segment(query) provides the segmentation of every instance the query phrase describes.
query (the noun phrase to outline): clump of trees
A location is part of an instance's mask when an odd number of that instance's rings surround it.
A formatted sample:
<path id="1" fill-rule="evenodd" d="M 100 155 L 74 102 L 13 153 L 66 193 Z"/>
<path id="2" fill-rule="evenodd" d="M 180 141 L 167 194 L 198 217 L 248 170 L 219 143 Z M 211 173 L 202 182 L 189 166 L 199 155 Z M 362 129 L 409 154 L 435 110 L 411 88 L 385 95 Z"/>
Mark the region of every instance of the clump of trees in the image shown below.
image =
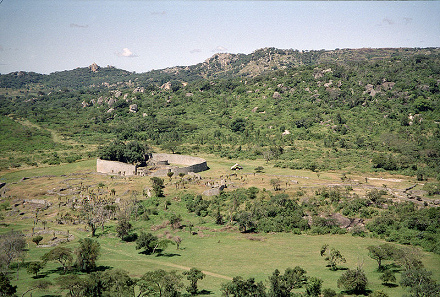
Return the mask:
<path id="1" fill-rule="evenodd" d="M 131 141 L 126 143 L 116 140 L 111 143 L 105 146 L 99 147 L 98 152 L 98 158 L 105 160 L 117 161 L 127 163 L 137 163 L 145 161 L 145 155 L 149 150 L 148 146 L 137 141 Z"/>

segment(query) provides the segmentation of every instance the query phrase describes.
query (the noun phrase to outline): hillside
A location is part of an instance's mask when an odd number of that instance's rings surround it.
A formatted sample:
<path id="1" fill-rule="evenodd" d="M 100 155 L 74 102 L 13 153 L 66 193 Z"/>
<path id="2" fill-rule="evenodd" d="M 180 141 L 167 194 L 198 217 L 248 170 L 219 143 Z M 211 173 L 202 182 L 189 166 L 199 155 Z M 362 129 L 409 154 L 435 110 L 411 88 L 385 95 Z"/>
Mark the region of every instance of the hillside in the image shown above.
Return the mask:
<path id="1" fill-rule="evenodd" d="M 435 55 L 439 53 L 439 48 L 401 48 L 395 49 L 391 48 L 377 49 L 366 48 L 362 49 L 344 49 L 312 51 L 285 50 L 273 48 L 266 48 L 257 50 L 250 54 L 241 54 L 219 53 L 214 55 L 205 61 L 195 65 L 170 67 L 165 69 L 155 70 L 138 74 L 119 69 L 112 66 L 100 67 L 95 64 L 88 67 L 80 67 L 75 69 L 56 72 L 46 75 L 21 71 L 0 75 L 0 87 L 7 88 L 19 88 L 35 84 L 41 84 L 50 88 L 95 88 L 120 86 L 125 84 L 137 86 L 142 86 L 153 84 L 160 86 L 167 82 L 190 82 L 202 79 L 211 79 L 222 78 L 227 79 L 237 77 L 253 77 L 269 71 L 280 70 L 306 65 L 312 65 L 329 62 L 344 65 L 355 62 L 388 60 Z"/>
<path id="2" fill-rule="evenodd" d="M 45 75 L 21 72 L 0 75 L 0 182 L 0 261 L 2 290 L 17 290 L 18 295 L 51 296 L 158 296 L 157 279 L 167 284 L 166 296 L 189 296 L 194 293 L 209 296 L 345 296 L 363 294 L 378 297 L 395 297 L 421 291 L 432 297 L 439 293 L 440 256 L 440 49 L 366 49 L 304 52 L 266 48 L 247 55 L 217 54 L 206 61 L 193 66 L 175 67 L 138 74 L 111 67 L 90 66 Z M 146 151 L 196 155 L 207 160 L 209 169 L 198 174 L 168 175 L 163 177 L 104 175 L 96 172 L 96 157 L 103 153 L 138 161 Z M 368 281 L 358 288 L 343 285 L 343 277 L 353 273 Z M 194 289 L 187 273 L 192 268 L 201 269 L 200 290 Z M 9 241 L 22 246 L 5 257 Z M 220 191 L 219 185 L 225 186 L 219 195 L 209 196 L 212 189 Z M 235 163 L 240 163 L 241 171 L 230 170 Z M 86 255 L 95 255 L 96 259 L 86 259 Z M 91 252 L 81 251 L 87 245 Z"/>
<path id="3" fill-rule="evenodd" d="M 208 61 L 188 68 L 186 74 L 173 68 L 139 75 L 138 79 L 122 81 L 135 75 L 109 67 L 96 69 L 82 68 L 49 75 L 51 83 L 59 82 L 59 87 L 66 81 L 84 84 L 82 88 L 47 88 L 42 84 L 28 84 L 27 89 L 3 88 L 0 110 L 3 115 L 26 119 L 48 129 L 54 129 L 64 137 L 75 139 L 77 143 L 101 144 L 113 139 L 148 141 L 151 145 L 167 147 L 174 146 L 183 152 L 202 151 L 232 158 L 256 158 L 277 159 L 276 166 L 300 169 L 333 170 L 387 170 L 412 175 L 436 177 L 439 171 L 440 158 L 439 105 L 439 82 L 440 76 L 439 49 L 382 49 L 326 51 L 301 53 L 269 49 L 263 49 L 246 56 L 223 54 L 216 55 Z M 195 79 L 195 73 L 201 76 L 226 78 Z M 105 87 L 96 88 L 100 80 L 106 80 Z M 141 83 L 146 77 L 159 83 Z M 173 80 L 164 73 L 183 80 Z M 271 70 L 272 62 L 279 70 Z M 261 68 L 252 72 L 256 65 Z M 295 54 L 303 59 L 294 59 Z"/>

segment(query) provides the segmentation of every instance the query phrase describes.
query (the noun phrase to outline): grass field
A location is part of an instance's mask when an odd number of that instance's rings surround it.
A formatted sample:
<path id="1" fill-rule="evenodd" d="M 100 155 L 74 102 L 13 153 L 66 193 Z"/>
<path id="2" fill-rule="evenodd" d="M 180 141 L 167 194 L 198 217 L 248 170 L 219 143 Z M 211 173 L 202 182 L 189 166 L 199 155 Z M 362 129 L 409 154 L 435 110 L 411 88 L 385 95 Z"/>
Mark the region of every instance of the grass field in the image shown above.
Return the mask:
<path id="1" fill-rule="evenodd" d="M 377 263 L 368 256 L 367 246 L 384 243 L 380 239 L 355 237 L 348 235 L 296 235 L 289 233 L 257 234 L 241 234 L 236 228 L 224 229 L 213 224 L 211 219 L 197 217 L 193 214 L 187 213 L 183 202 L 173 199 L 183 191 L 201 193 L 206 188 L 202 185 L 188 183 L 185 189 L 176 189 L 171 185 L 177 178 L 170 182 L 166 177 L 167 185 L 165 189 L 166 199 L 170 199 L 172 203 L 167 210 L 162 209 L 157 216 L 152 216 L 149 221 L 134 221 L 136 231 L 144 230 L 149 233 L 152 225 L 161 223 L 168 218 L 171 213 L 181 213 L 184 222 L 191 221 L 198 234 L 193 236 L 185 229 L 175 231 L 168 227 L 154 232 L 159 235 L 167 231 L 183 238 L 179 251 L 175 246 L 169 246 L 161 256 L 140 254 L 133 243 L 122 242 L 115 234 L 114 227 L 115 221 L 108 223 L 104 231 L 97 230 L 97 239 L 101 246 L 101 256 L 97 263 L 104 268 L 119 268 L 127 270 L 132 277 L 141 277 L 146 271 L 158 269 L 183 271 L 193 267 L 203 270 L 208 276 L 199 283 L 199 288 L 210 291 L 212 296 L 221 296 L 220 289 L 221 284 L 239 275 L 245 278 L 253 277 L 258 281 L 262 280 L 267 284 L 267 278 L 276 268 L 282 272 L 289 267 L 299 266 L 306 270 L 308 276 L 315 276 L 324 280 L 323 287 L 341 291 L 336 287 L 337 280 L 344 270 L 331 271 L 319 253 L 321 246 L 325 244 L 338 249 L 348 261 L 340 266 L 345 269 L 362 265 L 368 277 L 370 290 L 382 290 L 392 297 L 402 296 L 406 290 L 399 286 L 392 288 L 383 286 L 376 271 Z M 58 212 L 65 212 L 70 210 L 56 207 L 58 201 L 68 199 L 61 195 L 51 194 L 50 190 L 71 187 L 80 183 L 96 190 L 98 184 L 104 185 L 104 189 L 115 189 L 116 195 L 128 200 L 132 195 L 139 195 L 150 183 L 149 177 L 132 177 L 120 178 L 97 174 L 95 170 L 96 160 L 88 160 L 75 163 L 10 172 L 1 176 L 1 180 L 8 184 L 8 193 L 13 201 L 23 199 L 42 199 L 52 202 L 54 206 L 40 213 L 41 218 L 47 221 L 49 230 L 64 231 L 76 236 L 74 240 L 62 246 L 76 248 L 78 239 L 91 236 L 84 225 L 58 225 L 55 221 Z M 364 175 L 348 174 L 349 180 L 341 182 L 341 172 L 323 172 L 318 175 L 314 172 L 275 168 L 261 160 L 238 162 L 245 168 L 235 176 L 230 177 L 230 189 L 254 186 L 271 190 L 270 179 L 277 177 L 282 179 L 283 190 L 287 193 L 294 193 L 300 190 L 310 194 L 318 187 L 339 184 L 343 187 L 351 183 L 360 194 L 366 190 L 359 185 L 364 179 Z M 38 260 L 50 247 L 36 247 L 30 235 L 33 222 L 33 210 L 23 205 L 18 208 L 24 215 L 5 216 L 0 227 L 0 234 L 12 229 L 22 231 L 28 235 L 29 250 L 26 255 L 25 262 Z M 229 168 L 236 162 L 209 156 L 200 156 L 207 159 L 210 170 L 200 173 L 204 180 L 217 180 L 231 174 Z M 414 182 L 411 178 L 405 177 L 371 175 L 367 177 L 383 178 L 370 180 L 367 185 L 403 189 Z M 427 269 L 432 271 L 435 279 L 440 280 L 440 256 L 432 253 L 423 253 L 423 261 Z M 24 269 L 20 269 L 13 279 L 13 284 L 18 285 L 18 295 L 22 295 L 34 279 Z M 47 280 L 55 280 L 59 275 L 56 269 L 61 266 L 50 262 L 42 272 Z M 47 291 L 34 291 L 32 296 L 50 296 L 65 295 L 54 286 Z M 252 174 L 257 166 L 265 167 L 264 173 Z M 42 244 L 47 244 L 52 236 L 50 231 L 44 237 Z M 37 177 L 21 181 L 23 177 Z M 43 225 L 39 224 L 36 229 L 41 230 Z M 396 274 L 398 284 L 400 275 Z"/>

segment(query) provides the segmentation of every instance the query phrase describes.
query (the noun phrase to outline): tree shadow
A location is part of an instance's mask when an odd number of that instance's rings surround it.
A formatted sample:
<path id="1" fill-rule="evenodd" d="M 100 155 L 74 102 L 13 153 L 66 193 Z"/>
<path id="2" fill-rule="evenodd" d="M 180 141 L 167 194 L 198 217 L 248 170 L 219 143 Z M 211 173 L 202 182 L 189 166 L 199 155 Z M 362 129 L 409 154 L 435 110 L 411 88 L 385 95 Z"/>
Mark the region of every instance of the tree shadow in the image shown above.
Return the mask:
<path id="1" fill-rule="evenodd" d="M 47 295 L 43 295 L 40 297 L 60 297 L 63 295 L 59 295 L 45 294 Z"/>
<path id="2" fill-rule="evenodd" d="M 378 272 L 383 272 L 387 270 L 391 270 L 393 272 L 399 272 L 403 269 L 400 266 L 394 263 L 390 263 L 392 264 L 387 264 L 382 266 L 382 269 Z"/>
<path id="3" fill-rule="evenodd" d="M 362 295 L 367 296 L 373 292 L 372 290 L 367 289 L 362 292 L 354 291 L 353 290 L 347 291 L 341 291 L 341 294 L 351 295 L 355 295 L 357 296 Z"/>
<path id="4" fill-rule="evenodd" d="M 390 288 L 394 288 L 399 286 L 397 284 L 389 283 L 382 283 L 382 285 L 387 287 Z"/>
<path id="5" fill-rule="evenodd" d="M 99 265 L 101 266 L 97 266 L 93 271 L 95 272 L 100 271 L 100 272 L 108 270 L 114 268 L 110 266 Z"/>
<path id="6" fill-rule="evenodd" d="M 65 274 L 64 273 L 64 271 L 63 267 L 56 267 L 58 268 L 48 270 L 44 273 L 47 275 L 57 273 L 61 275 Z M 68 268 L 67 273 L 69 270 Z"/>
<path id="7" fill-rule="evenodd" d="M 47 277 L 48 274 L 44 272 L 42 273 L 38 273 L 40 274 L 36 276 L 32 276 L 33 279 L 41 279 Z"/>
<path id="8" fill-rule="evenodd" d="M 158 257 L 170 257 L 181 256 L 180 254 L 174 253 L 159 253 L 155 256 Z"/>
<path id="9" fill-rule="evenodd" d="M 213 294 L 213 292 L 208 290 L 202 289 L 204 290 L 200 290 L 197 295 L 209 295 Z"/>

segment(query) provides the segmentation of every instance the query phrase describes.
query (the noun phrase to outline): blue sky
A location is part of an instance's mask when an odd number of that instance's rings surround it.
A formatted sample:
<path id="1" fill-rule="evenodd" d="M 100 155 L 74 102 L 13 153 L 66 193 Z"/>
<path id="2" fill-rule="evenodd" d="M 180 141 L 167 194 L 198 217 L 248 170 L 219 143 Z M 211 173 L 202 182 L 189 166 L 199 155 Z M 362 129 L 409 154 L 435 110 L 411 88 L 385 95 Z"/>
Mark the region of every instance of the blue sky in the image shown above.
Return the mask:
<path id="1" fill-rule="evenodd" d="M 4 0 L 0 5 L 0 74 L 21 70 L 48 73 L 88 66 L 94 62 L 101 66 L 112 65 L 126 70 L 140 72 L 169 67 L 191 65 L 202 62 L 217 52 L 242 53 L 247 54 L 264 47 L 274 47 L 284 49 L 313 50 L 342 48 L 383 47 L 440 47 L 440 1 L 243 1 L 201 1 L 81 0 Z"/>

